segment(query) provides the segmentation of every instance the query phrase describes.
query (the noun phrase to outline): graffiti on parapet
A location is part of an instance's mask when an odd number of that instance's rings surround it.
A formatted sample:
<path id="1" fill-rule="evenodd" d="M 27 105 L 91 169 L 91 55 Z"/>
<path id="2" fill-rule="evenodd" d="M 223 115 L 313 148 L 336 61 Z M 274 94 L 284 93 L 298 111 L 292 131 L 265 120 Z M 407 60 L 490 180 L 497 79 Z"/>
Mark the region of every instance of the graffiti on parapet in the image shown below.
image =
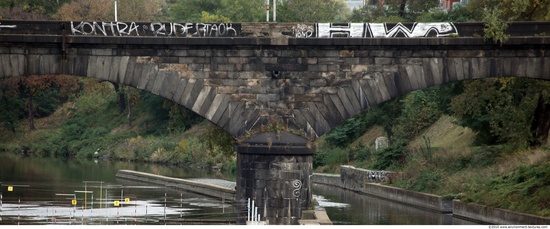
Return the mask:
<path id="1" fill-rule="evenodd" d="M 327 37 L 331 38 L 336 37 L 356 37 L 360 38 L 399 37 L 439 37 L 448 36 L 452 34 L 459 34 L 454 24 L 449 22 L 441 22 L 437 23 L 361 23 L 316 23 L 316 37 Z"/>
<path id="2" fill-rule="evenodd" d="M 72 35 L 89 35 L 112 36 L 153 36 L 176 37 L 235 37 L 239 35 L 240 29 L 240 24 L 226 23 L 162 23 L 158 22 L 148 23 L 124 22 L 87 22 L 83 21 L 79 22 L 70 21 Z"/>
<path id="3" fill-rule="evenodd" d="M 312 37 L 314 33 L 314 30 L 313 26 L 309 25 L 302 24 L 298 24 L 298 25 L 292 27 L 292 31 L 295 36 L 296 37 L 301 38 L 305 38 Z"/>
<path id="4" fill-rule="evenodd" d="M 2 25 L 0 22 L 0 31 L 5 28 L 12 29 L 14 29 L 18 27 L 15 25 Z"/>

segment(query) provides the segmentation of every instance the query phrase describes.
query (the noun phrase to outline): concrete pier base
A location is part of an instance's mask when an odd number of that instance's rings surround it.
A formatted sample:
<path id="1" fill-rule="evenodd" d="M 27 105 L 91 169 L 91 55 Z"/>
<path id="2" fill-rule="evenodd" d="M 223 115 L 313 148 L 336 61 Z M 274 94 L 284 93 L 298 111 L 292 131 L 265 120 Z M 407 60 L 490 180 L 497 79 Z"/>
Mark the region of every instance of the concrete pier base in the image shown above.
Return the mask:
<path id="1" fill-rule="evenodd" d="M 308 145 L 308 140 L 302 137 L 285 132 L 279 133 L 268 132 L 253 137 L 241 143 L 236 145 L 238 170 L 237 179 L 237 200 L 241 215 L 239 224 L 244 224 L 248 216 L 247 209 L 248 199 L 253 200 L 262 221 L 267 221 L 271 225 L 281 225 L 298 224 L 303 212 L 311 207 L 311 185 L 310 178 L 312 174 L 312 159 L 315 149 Z"/>

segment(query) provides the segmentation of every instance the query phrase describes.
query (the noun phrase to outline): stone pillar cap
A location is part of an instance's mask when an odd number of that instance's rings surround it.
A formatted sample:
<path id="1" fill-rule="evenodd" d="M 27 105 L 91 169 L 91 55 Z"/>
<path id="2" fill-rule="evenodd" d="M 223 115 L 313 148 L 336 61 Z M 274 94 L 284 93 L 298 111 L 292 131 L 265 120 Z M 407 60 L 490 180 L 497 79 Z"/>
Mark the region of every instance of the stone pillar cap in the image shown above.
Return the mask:
<path id="1" fill-rule="evenodd" d="M 286 132 L 275 133 L 273 132 L 267 132 L 257 135 L 246 140 L 241 143 L 236 145 L 236 149 L 237 153 L 252 154 L 275 154 L 298 155 L 307 155 L 314 154 L 315 150 L 311 145 L 306 138 Z"/>

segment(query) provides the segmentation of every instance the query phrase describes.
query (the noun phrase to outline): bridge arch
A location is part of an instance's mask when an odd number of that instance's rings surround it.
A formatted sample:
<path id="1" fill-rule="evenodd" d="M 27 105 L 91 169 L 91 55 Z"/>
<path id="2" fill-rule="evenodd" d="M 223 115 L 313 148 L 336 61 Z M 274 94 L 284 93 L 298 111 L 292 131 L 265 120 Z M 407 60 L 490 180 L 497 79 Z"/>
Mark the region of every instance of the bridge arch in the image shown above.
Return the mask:
<path id="1" fill-rule="evenodd" d="M 117 36 L 59 35 L 39 35 L 10 34 L 0 36 L 0 78 L 12 76 L 50 74 L 62 74 L 89 77 L 130 86 L 162 96 L 186 107 L 221 127 L 236 138 L 263 126 L 273 125 L 300 131 L 312 139 L 322 135 L 360 112 L 383 102 L 419 89 L 451 82 L 470 79 L 511 76 L 544 79 L 550 78 L 550 52 L 546 50 L 550 39 L 546 37 L 512 37 L 506 44 L 496 44 L 474 37 L 402 38 L 296 38 L 285 36 L 273 37 L 197 38 Z M 292 25 L 280 25 L 279 31 L 293 31 Z"/>

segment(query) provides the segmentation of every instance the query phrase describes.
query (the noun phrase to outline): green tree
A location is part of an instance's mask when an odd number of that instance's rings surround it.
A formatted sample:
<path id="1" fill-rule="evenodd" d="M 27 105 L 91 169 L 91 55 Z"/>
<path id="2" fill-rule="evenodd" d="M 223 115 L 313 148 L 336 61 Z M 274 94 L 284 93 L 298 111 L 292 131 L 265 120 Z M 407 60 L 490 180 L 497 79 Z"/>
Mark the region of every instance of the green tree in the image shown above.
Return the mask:
<path id="1" fill-rule="evenodd" d="M 417 22 L 442 22 L 446 21 L 451 22 L 463 22 L 472 21 L 475 17 L 471 13 L 466 6 L 460 5 L 454 7 L 448 11 L 444 11 L 439 9 L 433 9 L 427 12 L 425 12 L 418 16 L 416 19 Z"/>
<path id="2" fill-rule="evenodd" d="M 75 0 L 64 5 L 53 15 L 53 19 L 64 20 L 103 21 L 114 21 L 114 0 Z M 165 0 L 117 0 L 118 18 L 119 21 L 152 21 L 162 17 L 163 7 L 165 4 Z"/>
<path id="3" fill-rule="evenodd" d="M 409 140 L 419 134 L 421 130 L 433 124 L 443 113 L 439 104 L 439 99 L 437 91 L 439 87 L 416 91 L 409 94 L 401 100 L 402 106 L 401 104 L 402 109 L 401 114 L 397 120 L 398 125 L 394 125 L 394 134 L 393 138 L 398 139 Z"/>
<path id="4" fill-rule="evenodd" d="M 362 7 L 353 9 L 349 18 L 350 22 L 373 22 L 377 20 L 379 18 L 384 16 L 384 9 L 382 5 L 371 5 L 367 4 Z"/>
<path id="5" fill-rule="evenodd" d="M 211 14 L 205 11 L 203 11 L 201 15 L 201 17 L 200 21 L 203 22 L 225 22 L 223 23 L 232 22 L 230 21 L 232 20 L 227 17 L 219 15 L 213 14 Z"/>
<path id="6" fill-rule="evenodd" d="M 510 35 L 505 32 L 508 29 L 509 25 L 507 21 L 501 19 L 502 10 L 498 8 L 485 8 L 483 21 L 485 22 L 484 29 L 484 39 L 493 41 L 501 44 L 507 41 Z"/>
<path id="7" fill-rule="evenodd" d="M 169 16 L 169 20 L 181 22 L 257 22 L 262 21 L 265 8 L 263 1 L 253 0 L 184 0 L 173 0 L 170 4 L 168 12 Z"/>
<path id="8" fill-rule="evenodd" d="M 47 19 L 59 9 L 62 5 L 71 1 L 72 0 L 0 0 L 0 16 L 5 19 L 33 20 L 43 20 Z"/>
<path id="9" fill-rule="evenodd" d="M 171 131 L 182 132 L 189 128 L 193 125 L 203 122 L 204 118 L 183 106 L 169 100 L 164 100 L 163 107 L 164 109 L 168 110 L 168 114 L 170 118 L 168 122 L 168 129 Z"/>
<path id="10" fill-rule="evenodd" d="M 260 0 L 221 0 L 221 4 L 223 8 L 218 9 L 217 14 L 221 15 L 228 18 L 233 22 L 256 22 L 265 21 L 265 10 L 264 1 Z"/>
<path id="11" fill-rule="evenodd" d="M 0 86 L 0 122 L 5 129 L 9 130 L 14 133 L 15 133 L 18 122 L 25 117 L 25 100 L 19 98 L 19 94 L 18 91 L 8 87 L 8 85 L 2 83 Z"/>
<path id="12" fill-rule="evenodd" d="M 544 81 L 540 81 L 518 78 L 492 78 L 465 82 L 464 93 L 454 98 L 451 103 L 451 108 L 453 112 L 459 119 L 460 124 L 468 127 L 477 132 L 476 143 L 482 145 L 486 144 L 511 143 L 525 145 L 532 141 L 536 134 L 532 130 L 532 125 L 534 118 L 541 91 L 546 90 L 550 87 L 550 83 Z"/>
<path id="13" fill-rule="evenodd" d="M 475 18 L 478 21 L 482 20 L 485 15 L 483 11 L 486 9 L 499 9 L 502 13 L 499 19 L 506 21 L 546 21 L 550 20 L 550 1 L 542 0 L 475 0 L 477 1 L 472 1 L 467 5 L 468 9 Z"/>
<path id="14" fill-rule="evenodd" d="M 349 9 L 344 0 L 279 0 L 277 3 L 277 21 L 280 22 L 340 22 L 347 21 L 346 19 L 349 13 Z"/>
<path id="15" fill-rule="evenodd" d="M 397 15 L 401 17 L 411 21 L 415 21 L 416 17 L 417 16 L 434 8 L 439 6 L 439 0 L 386 0 L 385 2 L 387 10 L 390 15 Z"/>
<path id="16" fill-rule="evenodd" d="M 12 77 L 4 79 L 0 82 L 4 91 L 3 96 L 9 96 L 4 99 L 13 99 L 15 102 L 6 102 L 10 107 L 19 108 L 20 111 L 21 100 L 25 101 L 24 109 L 27 114 L 29 129 L 33 130 L 36 129 L 34 122 L 36 117 L 47 116 L 53 112 L 61 101 L 65 101 L 71 96 L 81 89 L 75 77 L 65 76 L 38 75 L 36 76 Z M 9 112 L 7 125 L 12 125 L 18 114 Z"/>
<path id="17" fill-rule="evenodd" d="M 169 20 L 173 21 L 182 22 L 201 22 L 203 12 L 206 12 L 210 14 L 215 14 L 220 7 L 220 0 L 177 0 L 171 4 L 168 10 Z"/>

